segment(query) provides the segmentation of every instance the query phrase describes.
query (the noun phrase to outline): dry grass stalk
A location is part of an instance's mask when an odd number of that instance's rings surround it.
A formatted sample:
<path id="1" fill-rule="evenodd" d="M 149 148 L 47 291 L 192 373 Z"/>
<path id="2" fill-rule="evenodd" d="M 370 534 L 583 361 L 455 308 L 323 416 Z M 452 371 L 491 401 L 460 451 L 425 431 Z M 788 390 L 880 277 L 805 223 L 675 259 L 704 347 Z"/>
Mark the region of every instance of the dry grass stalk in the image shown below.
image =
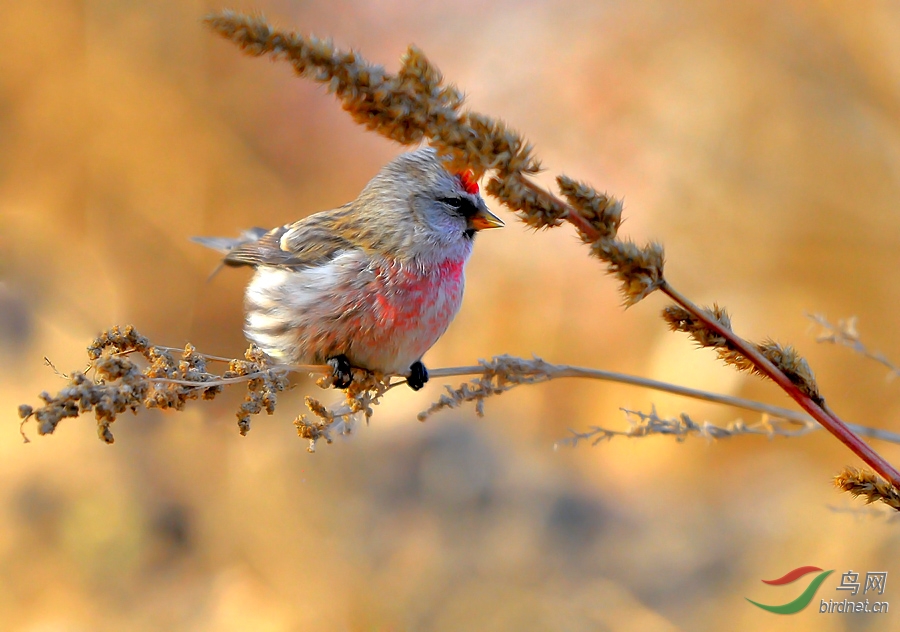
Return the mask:
<path id="1" fill-rule="evenodd" d="M 712 438 L 721 438 L 743 434 L 762 434 L 787 437 L 800 436 L 823 428 L 811 416 L 797 411 L 752 400 L 694 389 L 631 375 L 597 369 L 549 363 L 537 357 L 526 359 L 501 354 L 489 360 L 482 360 L 479 365 L 431 370 L 431 376 L 438 377 L 477 375 L 473 379 L 455 388 L 445 386 L 446 393 L 427 410 L 419 413 L 418 418 L 423 421 L 437 411 L 456 408 L 466 403 L 474 402 L 478 416 L 483 414 L 484 401 L 489 397 L 504 393 L 519 385 L 541 383 L 556 379 L 569 378 L 595 379 L 631 385 L 760 413 L 761 421 L 750 425 L 739 421 L 724 427 L 711 425 L 707 422 L 696 424 L 683 412 L 676 420 L 659 418 L 654 408 L 651 414 L 629 411 L 624 412 L 645 417 L 647 433 L 633 428 L 623 431 L 594 427 L 586 433 L 572 432 L 583 440 L 593 437 L 599 432 L 614 436 L 638 437 L 656 434 L 676 435 L 680 433 L 667 430 L 680 423 L 685 430 L 684 436 L 695 434 Z M 862 436 L 900 444 L 900 433 L 854 424 L 848 424 L 854 432 Z M 559 445 L 568 445 L 566 438 Z"/>
<path id="2" fill-rule="evenodd" d="M 778 436 L 785 437 L 793 437 L 805 435 L 820 428 L 811 418 L 804 420 L 786 419 L 763 414 L 758 422 L 749 424 L 739 419 L 725 426 L 716 425 L 710 422 L 696 423 L 689 415 L 682 413 L 676 417 L 660 417 L 654 406 L 649 413 L 621 408 L 629 423 L 627 430 L 614 430 L 595 426 L 584 432 L 571 431 L 571 436 L 558 442 L 557 446 L 576 446 L 582 442 L 590 442 L 593 446 L 616 437 L 639 438 L 656 435 L 673 436 L 679 442 L 691 437 L 699 437 L 713 440 L 745 435 L 761 435 L 771 438 Z"/>
<path id="3" fill-rule="evenodd" d="M 264 411 L 273 414 L 277 403 L 276 394 L 286 388 L 289 373 L 320 373 L 317 386 L 330 389 L 333 379 L 328 366 L 273 365 L 252 345 L 242 360 L 202 354 L 189 344 L 183 349 L 154 345 L 130 326 L 105 331 L 88 347 L 89 370 L 65 375 L 44 359 L 58 376 L 70 382 L 55 396 L 42 392 L 43 406 L 36 409 L 24 404 L 18 408 L 24 424 L 31 418 L 37 422 L 39 434 L 51 434 L 63 418 L 94 412 L 98 423 L 98 434 L 107 444 L 113 441 L 110 425 L 120 413 L 145 408 L 182 410 L 190 399 L 213 399 L 225 386 L 244 386 L 249 390 L 237 413 L 239 430 L 243 436 L 250 430 L 250 417 Z M 660 418 L 654 409 L 650 414 L 625 411 L 643 421 L 622 432 L 596 427 L 584 433 L 573 433 L 573 439 L 562 440 L 559 445 L 592 439 L 594 443 L 613 436 L 637 437 L 663 433 L 681 439 L 690 435 L 718 438 L 740 434 L 764 434 L 793 437 L 820 428 L 809 416 L 794 411 L 750 400 L 701 391 L 654 380 L 597 369 L 552 364 L 536 357 L 529 359 L 501 355 L 474 366 L 432 369 L 431 375 L 436 378 L 471 375 L 475 378 L 455 389 L 446 386 L 447 393 L 417 417 L 423 421 L 436 412 L 474 402 L 477 414 L 482 415 L 485 399 L 524 384 L 535 384 L 562 378 L 589 378 L 628 384 L 762 413 L 762 422 L 750 426 L 738 421 L 724 428 L 694 423 L 685 413 L 672 420 Z M 314 452 L 319 439 L 331 443 L 335 435 L 351 433 L 361 419 L 368 420 L 384 394 L 405 381 L 355 368 L 343 402 L 327 406 L 311 396 L 305 400 L 312 417 L 300 414 L 294 422 L 299 436 L 309 441 L 309 452 Z M 862 435 L 900 444 L 900 434 L 853 424 L 853 430 Z M 226 363 L 229 368 L 219 374 L 207 370 L 208 362 Z M 129 356 L 140 353 L 146 366 L 142 367 Z"/>
<path id="4" fill-rule="evenodd" d="M 807 314 L 807 317 L 821 327 L 821 331 L 816 337 L 816 342 L 824 342 L 844 346 L 863 356 L 881 364 L 889 370 L 889 377 L 895 377 L 900 376 L 900 368 L 881 352 L 871 350 L 862 342 L 857 326 L 857 320 L 856 316 L 845 319 L 839 319 L 837 324 L 833 324 L 822 314 Z"/>

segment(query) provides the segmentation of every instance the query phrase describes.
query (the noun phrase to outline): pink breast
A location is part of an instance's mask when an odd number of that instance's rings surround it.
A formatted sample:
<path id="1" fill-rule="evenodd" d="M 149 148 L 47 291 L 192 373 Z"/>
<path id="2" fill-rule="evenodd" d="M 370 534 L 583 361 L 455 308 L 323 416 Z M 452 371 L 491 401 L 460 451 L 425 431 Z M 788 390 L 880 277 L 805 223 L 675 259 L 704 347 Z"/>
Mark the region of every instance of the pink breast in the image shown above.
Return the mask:
<path id="1" fill-rule="evenodd" d="M 426 272 L 409 267 L 387 266 L 379 270 L 374 299 L 375 309 L 373 314 L 375 321 L 374 336 L 389 346 L 398 346 L 416 359 L 426 352 L 446 329 L 460 307 L 464 282 L 464 261 L 448 261 Z"/>
<path id="2" fill-rule="evenodd" d="M 386 321 L 392 321 L 399 327 L 410 325 L 428 315 L 444 312 L 446 308 L 452 308 L 451 318 L 458 307 L 462 286 L 464 261 L 449 261 L 442 263 L 431 270 L 424 272 L 408 267 L 398 270 L 396 266 L 387 267 L 378 272 L 379 290 L 377 296 L 377 301 L 381 317 Z"/>

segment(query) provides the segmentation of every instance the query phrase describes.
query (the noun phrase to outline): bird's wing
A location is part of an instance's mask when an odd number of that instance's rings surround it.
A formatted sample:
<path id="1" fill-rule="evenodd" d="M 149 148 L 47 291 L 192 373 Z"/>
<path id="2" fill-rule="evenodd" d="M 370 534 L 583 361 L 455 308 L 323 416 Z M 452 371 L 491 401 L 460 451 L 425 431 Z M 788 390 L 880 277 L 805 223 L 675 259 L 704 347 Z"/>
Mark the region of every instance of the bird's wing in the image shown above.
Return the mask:
<path id="1" fill-rule="evenodd" d="M 341 227 L 346 225 L 346 216 L 347 206 L 332 210 L 314 214 L 296 222 L 272 229 L 254 241 L 240 244 L 229 251 L 224 260 L 225 265 L 236 266 L 246 265 L 255 266 L 264 265 L 302 268 L 321 264 L 331 260 L 341 252 L 356 247 L 351 241 L 342 235 Z"/>

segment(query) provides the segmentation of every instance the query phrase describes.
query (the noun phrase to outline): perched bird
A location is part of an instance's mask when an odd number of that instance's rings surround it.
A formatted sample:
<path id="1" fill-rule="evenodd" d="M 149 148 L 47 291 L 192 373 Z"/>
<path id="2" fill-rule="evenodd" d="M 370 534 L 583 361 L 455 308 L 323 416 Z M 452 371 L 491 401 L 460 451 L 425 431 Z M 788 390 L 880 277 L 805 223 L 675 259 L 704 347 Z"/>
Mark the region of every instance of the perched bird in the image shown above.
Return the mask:
<path id="1" fill-rule="evenodd" d="M 224 265 L 253 267 L 257 270 L 245 293 L 245 335 L 271 358 L 284 363 L 330 364 L 336 387 L 349 387 L 351 367 L 407 376 L 409 386 L 418 391 L 429 377 L 421 358 L 443 334 L 460 308 L 464 286 L 464 266 L 471 253 L 474 235 L 480 230 L 504 225 L 488 210 L 471 173 L 450 174 L 431 147 L 403 154 L 384 167 L 350 203 L 268 231 L 255 227 L 237 238 L 193 238 L 198 243 L 225 253 Z"/>

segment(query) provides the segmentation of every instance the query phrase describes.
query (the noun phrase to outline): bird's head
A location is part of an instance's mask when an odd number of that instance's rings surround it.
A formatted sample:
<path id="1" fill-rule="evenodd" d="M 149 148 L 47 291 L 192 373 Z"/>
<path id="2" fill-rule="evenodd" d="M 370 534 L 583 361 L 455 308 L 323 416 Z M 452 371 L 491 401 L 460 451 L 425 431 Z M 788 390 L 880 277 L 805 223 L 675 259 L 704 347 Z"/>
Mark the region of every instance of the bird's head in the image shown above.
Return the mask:
<path id="1" fill-rule="evenodd" d="M 484 229 L 504 226 L 503 222 L 488 210 L 471 171 L 457 174 L 448 171 L 434 149 L 427 147 L 403 154 L 387 165 L 366 186 L 357 201 L 369 220 L 388 225 L 388 231 L 397 242 L 396 247 L 420 257 L 430 253 L 440 258 L 444 255 L 451 257 L 457 252 L 468 254 L 475 233 Z"/>

